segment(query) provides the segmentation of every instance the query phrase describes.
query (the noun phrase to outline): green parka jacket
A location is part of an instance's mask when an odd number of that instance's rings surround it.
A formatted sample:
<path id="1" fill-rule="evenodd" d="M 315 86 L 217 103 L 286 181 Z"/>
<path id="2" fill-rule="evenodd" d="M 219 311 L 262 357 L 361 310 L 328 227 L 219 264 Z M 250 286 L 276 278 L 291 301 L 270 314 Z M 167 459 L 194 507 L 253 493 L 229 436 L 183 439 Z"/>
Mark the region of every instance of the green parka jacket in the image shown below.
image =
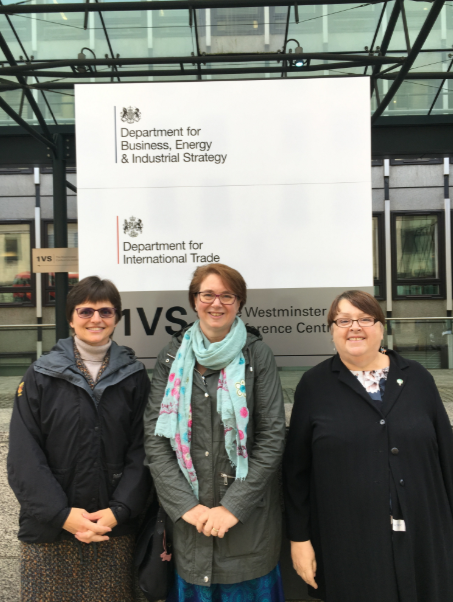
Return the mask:
<path id="1" fill-rule="evenodd" d="M 155 428 L 170 369 L 182 340 L 182 333 L 176 335 L 158 356 L 153 378 L 149 404 L 145 412 L 145 450 L 148 463 L 160 501 L 173 522 L 173 549 L 178 574 L 189 583 L 208 586 L 214 583 L 232 584 L 260 577 L 271 571 L 278 563 L 281 540 L 281 510 L 278 471 L 284 447 L 285 431 L 285 415 L 280 380 L 272 352 L 255 329 L 247 327 L 248 333 L 243 352 L 246 363 L 245 373 L 247 404 L 250 414 L 247 432 L 248 474 L 244 481 L 234 480 L 235 470 L 228 458 L 224 442 L 224 432 L 217 409 L 217 386 L 220 372 L 207 369 L 203 376 L 195 369 L 192 396 L 192 435 L 191 452 L 199 483 L 199 501 L 195 496 L 188 482 L 180 470 L 169 440 L 155 435 Z M 211 508 L 222 504 L 239 519 L 239 523 L 228 531 L 223 539 L 198 534 L 195 527 L 182 520 L 181 516 L 199 503 Z"/>

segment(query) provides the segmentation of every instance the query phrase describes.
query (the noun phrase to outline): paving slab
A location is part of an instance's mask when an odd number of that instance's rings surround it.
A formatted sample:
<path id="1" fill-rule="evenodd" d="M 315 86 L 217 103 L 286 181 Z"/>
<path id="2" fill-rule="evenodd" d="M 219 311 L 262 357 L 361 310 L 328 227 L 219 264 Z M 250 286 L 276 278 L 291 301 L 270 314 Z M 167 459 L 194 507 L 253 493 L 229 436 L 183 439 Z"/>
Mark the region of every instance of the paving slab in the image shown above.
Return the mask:
<path id="1" fill-rule="evenodd" d="M 15 394 L 17 388 L 21 381 L 21 377 L 15 376 L 4 376 L 0 378 L 0 409 L 12 407 Z"/>
<path id="2" fill-rule="evenodd" d="M 2 558 L 0 555 L 0 602 L 19 602 L 19 585 L 20 581 L 19 564 L 19 558 Z"/>
<path id="3" fill-rule="evenodd" d="M 6 459 L 8 448 L 8 436 L 4 433 L 0 433 L 0 548 L 0 602 L 15 602 L 19 600 L 19 543 L 17 539 L 17 526 L 19 509 L 19 505 L 12 491 L 9 487 L 7 480 L 6 467 Z"/>

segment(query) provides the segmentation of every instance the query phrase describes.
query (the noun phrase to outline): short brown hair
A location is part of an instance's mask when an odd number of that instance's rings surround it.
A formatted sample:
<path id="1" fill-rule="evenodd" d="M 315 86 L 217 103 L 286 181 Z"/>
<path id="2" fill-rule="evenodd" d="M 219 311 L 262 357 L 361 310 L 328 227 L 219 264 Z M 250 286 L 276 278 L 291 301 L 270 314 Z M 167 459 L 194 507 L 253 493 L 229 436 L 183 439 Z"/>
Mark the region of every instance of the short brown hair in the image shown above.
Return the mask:
<path id="1" fill-rule="evenodd" d="M 102 301 L 109 301 L 117 311 L 116 314 L 116 323 L 119 322 L 122 316 L 122 306 L 121 297 L 115 285 L 109 279 L 102 280 L 97 276 L 90 276 L 83 279 L 71 289 L 67 297 L 66 306 L 66 316 L 69 323 L 72 321 L 73 313 L 77 305 L 87 302 L 96 303 Z"/>
<path id="2" fill-rule="evenodd" d="M 348 301 L 353 305 L 367 314 L 376 319 L 384 325 L 386 321 L 384 313 L 381 307 L 375 297 L 368 293 L 360 290 L 350 290 L 342 293 L 335 298 L 332 303 L 328 313 L 327 320 L 329 329 L 331 328 L 332 324 L 336 317 L 340 301 L 344 299 Z"/>
<path id="3" fill-rule="evenodd" d="M 194 273 L 189 288 L 189 301 L 192 308 L 195 312 L 195 294 L 200 292 L 200 287 L 204 279 L 211 274 L 217 274 L 237 297 L 239 302 L 239 312 L 246 303 L 247 295 L 247 289 L 245 281 L 241 274 L 236 270 L 224 264 L 218 263 L 212 263 L 205 266 L 198 267 Z"/>

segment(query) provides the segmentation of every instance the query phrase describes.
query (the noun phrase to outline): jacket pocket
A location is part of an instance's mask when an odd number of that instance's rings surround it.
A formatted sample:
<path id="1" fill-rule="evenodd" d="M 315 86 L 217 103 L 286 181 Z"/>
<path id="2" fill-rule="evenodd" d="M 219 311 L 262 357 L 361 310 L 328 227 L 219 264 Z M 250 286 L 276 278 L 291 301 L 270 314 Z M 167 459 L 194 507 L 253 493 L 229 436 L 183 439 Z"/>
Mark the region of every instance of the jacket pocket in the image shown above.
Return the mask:
<path id="1" fill-rule="evenodd" d="M 228 558 L 246 556 L 250 556 L 254 554 L 262 554 L 268 538 L 268 529 L 266 517 L 268 515 L 266 502 L 264 496 L 255 507 L 253 512 L 249 519 L 244 523 L 240 522 L 229 530 L 224 537 L 221 545 L 223 549 L 224 556 Z M 222 485 L 220 488 L 220 500 L 224 496 L 228 488 Z"/>
<path id="2" fill-rule="evenodd" d="M 54 477 L 58 482 L 68 497 L 68 500 L 73 499 L 71 494 L 74 488 L 75 484 L 74 482 L 75 478 L 75 467 L 63 468 L 58 468 L 50 466 L 50 469 Z"/>
<path id="3" fill-rule="evenodd" d="M 123 474 L 124 464 L 116 464 L 106 463 L 106 467 L 108 488 L 109 498 L 113 494 Z"/>

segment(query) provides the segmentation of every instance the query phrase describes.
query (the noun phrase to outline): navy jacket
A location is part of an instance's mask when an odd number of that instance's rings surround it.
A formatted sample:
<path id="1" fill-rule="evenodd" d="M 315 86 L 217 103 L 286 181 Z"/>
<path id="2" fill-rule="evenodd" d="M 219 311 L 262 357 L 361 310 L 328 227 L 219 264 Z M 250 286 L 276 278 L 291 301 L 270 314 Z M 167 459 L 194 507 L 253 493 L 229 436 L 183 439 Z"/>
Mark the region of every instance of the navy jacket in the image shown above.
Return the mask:
<path id="1" fill-rule="evenodd" d="M 112 342 L 109 364 L 92 390 L 75 365 L 72 337 L 59 341 L 48 355 L 43 356 L 28 369 L 16 395 L 10 428 L 10 443 L 7 463 L 9 482 L 20 504 L 19 539 L 25 542 L 45 543 L 72 536 L 62 528 L 72 507 L 84 508 L 90 513 L 110 506 L 118 522 L 110 536 L 124 535 L 133 532 L 136 518 L 144 507 L 151 483 L 148 469 L 144 466 L 143 431 L 143 416 L 150 385 L 146 369 L 135 357 L 132 350 Z"/>

